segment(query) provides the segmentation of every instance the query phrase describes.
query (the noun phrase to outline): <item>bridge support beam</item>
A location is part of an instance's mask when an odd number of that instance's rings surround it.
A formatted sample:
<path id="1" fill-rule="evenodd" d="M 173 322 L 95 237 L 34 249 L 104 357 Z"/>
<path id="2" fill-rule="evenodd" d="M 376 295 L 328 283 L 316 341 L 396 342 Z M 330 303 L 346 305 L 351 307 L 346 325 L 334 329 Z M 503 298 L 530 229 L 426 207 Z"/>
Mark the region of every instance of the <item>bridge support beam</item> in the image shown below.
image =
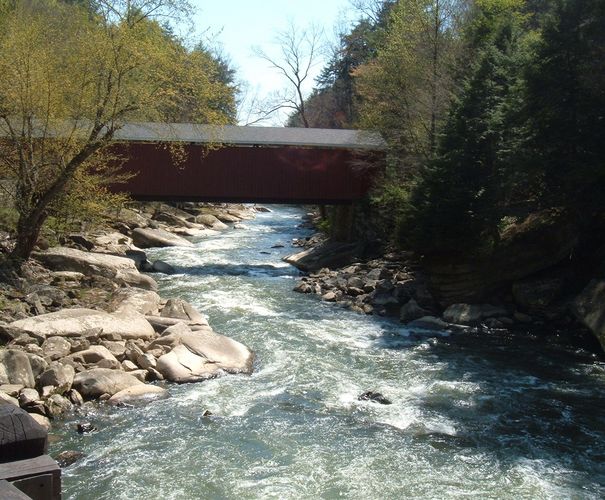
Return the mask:
<path id="1" fill-rule="evenodd" d="M 332 240 L 340 242 L 347 242 L 351 241 L 353 233 L 353 218 L 354 212 L 352 204 L 347 204 L 343 205 L 337 205 L 333 207 L 331 226 L 331 233 L 330 235 Z"/>

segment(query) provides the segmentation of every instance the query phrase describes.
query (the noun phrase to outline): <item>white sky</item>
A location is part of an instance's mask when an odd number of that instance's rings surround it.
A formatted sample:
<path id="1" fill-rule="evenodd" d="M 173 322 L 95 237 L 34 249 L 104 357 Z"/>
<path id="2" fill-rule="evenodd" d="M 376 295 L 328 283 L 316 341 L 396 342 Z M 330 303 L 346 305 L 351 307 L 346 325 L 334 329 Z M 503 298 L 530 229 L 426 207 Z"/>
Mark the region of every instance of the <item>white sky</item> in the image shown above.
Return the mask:
<path id="1" fill-rule="evenodd" d="M 197 12 L 194 20 L 196 33 L 202 33 L 214 43 L 221 46 L 223 51 L 237 71 L 238 78 L 249 85 L 248 97 L 256 94 L 262 98 L 267 97 L 270 93 L 285 88 L 285 80 L 263 60 L 254 55 L 253 47 L 258 47 L 269 55 L 276 54 L 275 36 L 278 32 L 286 29 L 291 22 L 303 28 L 312 24 L 324 28 L 327 39 L 334 40 L 334 29 L 337 23 L 355 17 L 355 12 L 348 0 L 192 0 Z M 281 125 L 285 117 L 283 113 L 264 125 Z M 322 69 L 324 59 L 315 67 L 314 76 Z M 311 89 L 313 85 L 312 80 L 306 91 Z"/>

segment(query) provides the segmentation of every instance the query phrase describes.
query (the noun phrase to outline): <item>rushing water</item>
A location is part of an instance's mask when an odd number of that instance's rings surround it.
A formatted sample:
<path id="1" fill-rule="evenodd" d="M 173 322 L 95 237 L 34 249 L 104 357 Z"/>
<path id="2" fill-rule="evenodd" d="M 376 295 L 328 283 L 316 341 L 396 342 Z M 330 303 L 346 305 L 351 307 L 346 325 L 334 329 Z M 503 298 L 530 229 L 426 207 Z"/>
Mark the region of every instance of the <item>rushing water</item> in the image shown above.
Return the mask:
<path id="1" fill-rule="evenodd" d="M 232 230 L 199 240 L 194 248 L 154 250 L 151 255 L 176 265 L 179 274 L 159 279 L 163 297 L 183 297 L 207 314 L 214 329 L 246 344 L 258 353 L 253 376 L 230 376 L 198 384 L 168 386 L 172 398 L 135 409 L 99 407 L 86 417 L 77 416 L 57 428 L 52 451 L 75 449 L 86 452 L 86 458 L 63 471 L 64 498 L 93 499 L 290 498 L 434 498 L 465 497 L 488 498 L 605 498 L 605 367 L 581 350 L 563 345 L 547 346 L 540 338 L 487 334 L 452 335 L 411 332 L 393 321 L 351 313 L 313 297 L 291 292 L 298 272 L 279 259 L 291 250 L 290 239 L 305 234 L 298 226 L 303 211 L 293 207 L 278 207 Z M 378 390 L 394 402 L 388 406 L 356 400 L 366 390 Z M 100 431 L 83 437 L 74 431 L 75 421 L 91 420 Z M 207 409 L 214 414 L 209 418 L 200 416 Z M 282 242 L 286 248 L 270 248 Z"/>

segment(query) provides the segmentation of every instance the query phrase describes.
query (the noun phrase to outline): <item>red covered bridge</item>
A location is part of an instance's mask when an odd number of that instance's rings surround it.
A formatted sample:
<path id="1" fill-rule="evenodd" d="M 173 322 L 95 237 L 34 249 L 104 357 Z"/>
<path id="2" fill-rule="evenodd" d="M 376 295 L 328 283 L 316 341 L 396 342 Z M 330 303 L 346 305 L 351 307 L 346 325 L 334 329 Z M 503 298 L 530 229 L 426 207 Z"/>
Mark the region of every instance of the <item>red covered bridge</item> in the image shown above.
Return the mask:
<path id="1" fill-rule="evenodd" d="M 137 123 L 124 126 L 115 137 L 117 151 L 126 159 L 122 170 L 136 175 L 126 183 L 114 187 L 115 191 L 128 192 L 134 199 L 145 200 L 341 204 L 360 199 L 366 194 L 385 150 L 385 144 L 380 135 L 370 132 L 350 130 L 258 127 L 219 126 L 184 124 Z M 181 161 L 174 161 L 182 155 L 170 150 L 175 147 L 185 153 Z"/>

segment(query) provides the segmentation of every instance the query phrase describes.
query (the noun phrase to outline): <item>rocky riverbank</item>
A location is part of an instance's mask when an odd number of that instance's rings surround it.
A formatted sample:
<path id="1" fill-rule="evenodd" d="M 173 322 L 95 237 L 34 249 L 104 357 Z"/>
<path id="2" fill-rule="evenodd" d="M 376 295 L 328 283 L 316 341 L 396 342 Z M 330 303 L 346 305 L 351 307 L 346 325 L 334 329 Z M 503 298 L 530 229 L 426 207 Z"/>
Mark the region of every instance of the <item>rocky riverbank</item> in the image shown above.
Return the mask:
<path id="1" fill-rule="evenodd" d="M 197 382 L 225 374 L 252 373 L 254 353 L 244 345 L 213 331 L 206 318 L 189 304 L 177 297 L 163 298 L 157 294 L 157 283 L 143 272 L 174 273 L 170 265 L 161 261 L 150 262 L 143 249 L 161 246 L 192 246 L 187 236 L 197 236 L 235 228 L 240 221 L 254 217 L 255 212 L 267 209 L 230 205 L 211 205 L 187 203 L 178 207 L 161 204 L 140 204 L 133 208 L 123 210 L 111 221 L 111 227 L 92 233 L 71 234 L 61 239 L 62 246 L 50 247 L 43 239 L 20 279 L 0 284 L 0 403 L 17 405 L 26 410 L 43 426 L 50 427 L 51 420 L 91 400 L 99 400 L 118 405 L 131 404 L 167 397 L 165 382 Z M 10 249 L 11 239 L 6 234 L 2 241 L 4 252 Z"/>
<path id="2" fill-rule="evenodd" d="M 411 329 L 432 329 L 458 331 L 472 329 L 482 331 L 553 332 L 553 335 L 563 335 L 588 345 L 596 352 L 600 350 L 592 335 L 600 342 L 601 348 L 605 349 L 605 281 L 594 280 L 580 293 L 563 293 L 564 281 L 557 277 L 536 277 L 514 281 L 509 294 L 495 294 L 478 303 L 442 303 L 431 292 L 431 281 L 420 261 L 411 253 L 396 251 L 385 252 L 379 257 L 364 258 L 364 249 L 355 243 L 335 243 L 317 234 L 304 242 L 293 242 L 304 249 L 283 259 L 306 273 L 294 288 L 295 292 L 319 295 L 322 300 L 359 313 L 395 317 Z"/>

